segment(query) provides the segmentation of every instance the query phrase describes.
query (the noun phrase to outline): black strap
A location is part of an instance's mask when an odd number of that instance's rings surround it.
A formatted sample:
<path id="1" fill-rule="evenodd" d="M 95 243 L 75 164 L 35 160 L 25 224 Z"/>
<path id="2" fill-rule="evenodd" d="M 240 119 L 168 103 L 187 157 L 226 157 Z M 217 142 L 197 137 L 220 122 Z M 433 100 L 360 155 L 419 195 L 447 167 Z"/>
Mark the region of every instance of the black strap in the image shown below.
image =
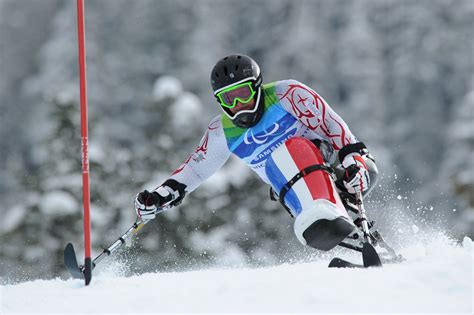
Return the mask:
<path id="1" fill-rule="evenodd" d="M 340 150 L 338 154 L 339 160 L 341 162 L 341 164 L 345 157 L 351 153 L 358 153 L 362 155 L 363 155 L 365 149 L 366 151 L 367 149 L 364 143 L 363 142 L 359 142 L 357 143 L 349 144 L 345 146 Z"/>
<path id="2" fill-rule="evenodd" d="M 297 181 L 310 173 L 315 172 L 313 171 L 323 170 L 329 173 L 330 174 L 334 174 L 334 170 L 330 167 L 325 165 L 318 164 L 314 164 L 316 165 L 312 165 L 305 168 L 299 172 L 289 181 L 283 186 L 279 194 L 279 201 L 285 208 L 290 214 L 293 218 L 293 215 L 290 210 L 286 205 L 284 202 L 284 198 L 286 194 Z"/>
<path id="3" fill-rule="evenodd" d="M 322 142 L 322 140 L 318 139 L 312 139 L 314 140 L 309 140 L 319 149 L 320 149 Z"/>
<path id="4" fill-rule="evenodd" d="M 173 206 L 177 206 L 181 203 L 184 198 L 186 194 L 186 190 L 187 186 L 173 179 L 168 179 L 161 185 L 163 186 L 167 186 L 171 188 L 173 190 L 178 192 L 178 197 L 169 205 Z"/>
<path id="5" fill-rule="evenodd" d="M 275 198 L 278 197 L 272 187 L 270 187 L 270 192 L 269 190 L 270 198 L 273 201 L 279 201 Z"/>

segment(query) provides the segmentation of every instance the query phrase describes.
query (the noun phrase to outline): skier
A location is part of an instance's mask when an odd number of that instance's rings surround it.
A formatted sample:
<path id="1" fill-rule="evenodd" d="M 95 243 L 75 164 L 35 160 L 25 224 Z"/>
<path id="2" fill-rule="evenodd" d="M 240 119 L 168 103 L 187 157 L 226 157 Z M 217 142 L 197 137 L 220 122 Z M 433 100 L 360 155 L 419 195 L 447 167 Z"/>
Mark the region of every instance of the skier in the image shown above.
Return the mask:
<path id="1" fill-rule="evenodd" d="M 342 119 L 313 89 L 295 80 L 285 80 L 263 84 L 260 68 L 254 60 L 244 55 L 231 55 L 218 60 L 211 73 L 211 83 L 214 94 L 223 112 L 211 121 L 197 148 L 185 161 L 164 183 L 152 191 L 144 190 L 135 196 L 135 209 L 139 218 L 144 221 L 154 219 L 157 213 L 180 204 L 185 196 L 193 191 L 204 181 L 222 167 L 232 153 L 256 172 L 263 181 L 271 186 L 271 198 L 280 201 L 292 216 L 296 218 L 294 226 L 296 236 L 302 243 L 318 249 L 329 250 L 356 230 L 346 211 L 347 203 L 341 204 L 340 195 L 353 196 L 363 193 L 367 194 L 376 182 L 377 168 L 365 145 L 356 138 Z M 306 166 L 298 166 L 298 159 L 306 159 Z M 277 178 L 280 173 L 285 173 L 282 180 Z M 312 180 L 298 181 L 312 176 Z"/>

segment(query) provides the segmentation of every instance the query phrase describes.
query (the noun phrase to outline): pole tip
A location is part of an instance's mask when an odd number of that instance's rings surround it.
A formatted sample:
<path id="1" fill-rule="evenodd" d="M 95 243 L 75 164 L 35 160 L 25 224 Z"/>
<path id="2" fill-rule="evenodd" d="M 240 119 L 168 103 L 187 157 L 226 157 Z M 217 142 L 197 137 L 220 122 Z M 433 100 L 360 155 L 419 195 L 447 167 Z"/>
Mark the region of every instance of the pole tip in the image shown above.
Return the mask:
<path id="1" fill-rule="evenodd" d="M 85 259 L 85 263 L 84 267 L 85 267 L 84 271 L 85 283 L 86 287 L 91 282 L 92 274 L 92 261 L 90 257 L 86 258 Z"/>

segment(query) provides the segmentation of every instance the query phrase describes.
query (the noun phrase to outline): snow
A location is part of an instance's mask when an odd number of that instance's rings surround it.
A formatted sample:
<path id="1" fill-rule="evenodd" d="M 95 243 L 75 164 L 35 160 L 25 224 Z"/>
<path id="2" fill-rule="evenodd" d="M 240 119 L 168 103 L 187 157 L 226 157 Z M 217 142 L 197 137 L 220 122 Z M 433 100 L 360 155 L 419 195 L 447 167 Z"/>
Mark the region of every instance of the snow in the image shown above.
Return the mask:
<path id="1" fill-rule="evenodd" d="M 185 92 L 178 97 L 175 102 L 171 105 L 172 117 L 172 122 L 175 127 L 180 128 L 187 128 L 190 124 L 190 120 L 201 115 L 203 110 L 202 105 L 198 97 L 190 92 Z"/>
<path id="2" fill-rule="evenodd" d="M 14 207 L 8 212 L 3 217 L 0 224 L 0 230 L 2 233 L 6 233 L 12 231 L 16 228 L 23 222 L 24 218 L 27 214 L 28 210 L 23 206 L 19 205 L 19 206 Z"/>
<path id="3" fill-rule="evenodd" d="M 40 204 L 40 209 L 43 214 L 52 215 L 54 214 L 60 216 L 71 214 L 74 214 L 80 208 L 74 197 L 70 194 L 66 192 L 62 191 L 54 191 L 46 194 Z"/>
<path id="4" fill-rule="evenodd" d="M 441 235 L 430 235 L 423 241 L 419 241 L 400 251 L 408 260 L 401 264 L 387 265 L 379 269 L 327 269 L 328 259 L 321 259 L 307 263 L 291 264 L 256 269 L 240 268 L 215 269 L 169 273 L 150 273 L 129 277 L 122 277 L 114 272 L 101 270 L 93 278 L 91 285 L 86 288 L 81 280 L 40 280 L 1 286 L 0 314 L 23 313 L 110 313 L 215 312 L 224 313 L 228 312 L 255 313 L 259 312 L 282 313 L 308 312 L 319 313 L 429 313 L 461 313 L 472 314 L 473 272 L 473 251 L 472 240 L 465 237 L 461 246 Z M 357 256 L 339 251 L 342 257 L 357 261 Z"/>
<path id="5" fill-rule="evenodd" d="M 175 98 L 179 96 L 183 92 L 183 88 L 181 82 L 177 79 L 171 76 L 162 76 L 155 81 L 153 89 L 153 98 L 157 103 L 167 98 Z"/>

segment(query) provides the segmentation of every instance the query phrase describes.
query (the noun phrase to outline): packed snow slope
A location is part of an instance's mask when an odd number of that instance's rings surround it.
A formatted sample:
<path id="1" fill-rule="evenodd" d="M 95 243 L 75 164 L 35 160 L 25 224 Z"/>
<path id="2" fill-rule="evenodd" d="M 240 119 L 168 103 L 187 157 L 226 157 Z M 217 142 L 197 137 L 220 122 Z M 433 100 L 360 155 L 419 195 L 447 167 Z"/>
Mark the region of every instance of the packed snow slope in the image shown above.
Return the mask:
<path id="1" fill-rule="evenodd" d="M 328 260 L 322 259 L 314 262 L 254 269 L 219 269 L 174 273 L 150 273 L 126 278 L 103 273 L 95 275 L 90 286 L 85 288 L 81 280 L 41 280 L 1 286 L 0 294 L 0 314 L 21 313 L 106 313 L 213 312 L 224 313 L 228 312 L 253 313 L 263 312 L 360 313 L 429 313 L 460 313 L 473 314 L 473 244 L 468 237 L 459 246 L 445 237 L 440 236 L 426 243 L 414 244 L 400 251 L 408 259 L 403 263 L 376 269 L 327 269 Z M 343 258 L 359 259 L 345 252 Z"/>

